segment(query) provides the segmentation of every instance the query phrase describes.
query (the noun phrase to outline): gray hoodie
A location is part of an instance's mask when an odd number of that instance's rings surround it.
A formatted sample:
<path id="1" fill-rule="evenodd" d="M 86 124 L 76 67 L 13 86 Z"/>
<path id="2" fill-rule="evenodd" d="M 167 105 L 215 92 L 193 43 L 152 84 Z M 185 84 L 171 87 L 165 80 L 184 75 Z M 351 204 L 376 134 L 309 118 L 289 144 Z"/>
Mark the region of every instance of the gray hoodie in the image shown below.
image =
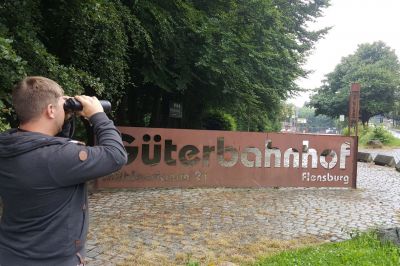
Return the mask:
<path id="1" fill-rule="evenodd" d="M 0 134 L 0 193 L 3 203 L 3 211 L 0 224 L 0 266 L 21 265 L 79 265 L 78 253 L 84 256 L 84 248 L 88 227 L 87 191 L 85 182 L 111 173 L 121 168 L 127 161 L 126 153 L 119 132 L 104 113 L 97 113 L 90 118 L 98 144 L 92 147 L 77 144 L 66 138 L 54 137 L 38 133 L 12 130 Z"/>

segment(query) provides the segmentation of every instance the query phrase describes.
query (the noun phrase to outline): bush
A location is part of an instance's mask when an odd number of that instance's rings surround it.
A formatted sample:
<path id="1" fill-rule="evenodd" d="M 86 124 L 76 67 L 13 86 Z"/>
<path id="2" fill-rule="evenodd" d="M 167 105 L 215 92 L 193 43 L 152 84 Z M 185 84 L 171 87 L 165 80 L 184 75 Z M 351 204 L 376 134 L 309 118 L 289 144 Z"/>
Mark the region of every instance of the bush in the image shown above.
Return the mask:
<path id="1" fill-rule="evenodd" d="M 350 132 L 351 133 L 352 136 L 356 135 L 355 134 L 355 130 L 354 128 L 350 128 L 350 130 L 349 132 L 349 128 L 348 127 L 344 127 L 342 130 L 342 135 L 346 136 L 350 136 Z M 359 135 L 360 137 L 363 133 L 361 132 L 365 130 L 365 129 L 359 126 Z M 365 128 L 368 129 L 368 128 L 369 127 Z"/>
<path id="2" fill-rule="evenodd" d="M 213 111 L 209 111 L 203 116 L 202 121 L 202 127 L 203 129 L 212 130 L 221 130 L 234 131 L 237 129 L 237 125 L 235 120 L 232 115 L 229 114 L 219 110 L 211 110 Z"/>
<path id="3" fill-rule="evenodd" d="M 374 127 L 372 131 L 372 138 L 375 139 L 380 140 L 383 144 L 387 144 L 394 138 L 393 136 L 389 131 L 384 128 L 380 126 L 378 127 Z"/>
<path id="4" fill-rule="evenodd" d="M 380 126 L 362 127 L 360 124 L 359 129 L 359 144 L 362 146 L 367 146 L 369 142 L 376 140 L 379 140 L 383 145 L 392 147 L 396 147 L 400 146 L 400 139 L 399 139 L 395 137 L 386 129 L 382 126 Z M 347 127 L 342 130 L 342 134 L 346 136 L 349 136 L 349 131 Z M 351 135 L 354 136 L 355 134 L 354 130 L 355 129 L 351 128 Z"/>
<path id="5" fill-rule="evenodd" d="M 7 123 L 0 117 L 0 132 L 4 131 L 10 128 L 9 124 Z"/>
<path id="6" fill-rule="evenodd" d="M 364 146 L 368 144 L 369 142 L 374 140 L 378 140 L 383 144 L 386 146 L 399 146 L 400 142 L 400 139 L 398 139 L 391 134 L 388 130 L 381 126 L 375 126 L 371 127 L 367 127 L 364 129 L 360 130 L 359 135 L 359 143 Z"/>
<path id="7" fill-rule="evenodd" d="M 259 131 L 266 132 L 279 132 L 281 129 L 281 124 L 279 120 L 274 120 L 266 119 L 264 127 L 261 131 L 260 129 Z"/>

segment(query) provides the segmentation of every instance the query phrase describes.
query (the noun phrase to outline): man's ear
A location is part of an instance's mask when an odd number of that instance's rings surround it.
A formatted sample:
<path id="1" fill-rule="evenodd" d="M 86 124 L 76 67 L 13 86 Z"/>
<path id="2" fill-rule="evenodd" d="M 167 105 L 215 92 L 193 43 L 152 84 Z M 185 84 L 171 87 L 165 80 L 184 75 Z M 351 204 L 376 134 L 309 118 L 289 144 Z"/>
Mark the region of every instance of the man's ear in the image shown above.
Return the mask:
<path id="1" fill-rule="evenodd" d="M 56 118 L 55 117 L 55 106 L 52 104 L 48 104 L 45 110 L 45 112 L 46 116 L 52 119 Z"/>

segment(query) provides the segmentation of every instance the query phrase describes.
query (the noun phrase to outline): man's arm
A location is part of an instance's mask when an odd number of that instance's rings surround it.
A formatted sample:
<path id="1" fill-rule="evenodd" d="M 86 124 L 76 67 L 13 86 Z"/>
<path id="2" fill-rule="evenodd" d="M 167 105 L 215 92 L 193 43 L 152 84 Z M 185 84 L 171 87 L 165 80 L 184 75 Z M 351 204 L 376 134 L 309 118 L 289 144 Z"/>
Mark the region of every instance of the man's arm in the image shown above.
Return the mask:
<path id="1" fill-rule="evenodd" d="M 56 149 L 50 156 L 48 163 L 48 169 L 51 177 L 58 185 L 65 186 L 82 183 L 88 180 L 107 175 L 120 169 L 127 161 L 127 155 L 119 132 L 116 128 L 111 120 L 106 116 L 100 103 L 97 98 L 82 95 L 74 97 L 82 104 L 83 110 L 78 114 L 88 119 L 93 126 L 94 134 L 97 140 L 96 146 L 90 147 L 75 144 L 70 142 L 60 146 L 55 147 Z"/>
<path id="2" fill-rule="evenodd" d="M 112 121 L 110 121 L 104 112 L 99 112 L 92 116 L 89 120 L 93 127 L 97 142 L 96 146 L 90 147 L 69 142 L 58 147 L 50 156 L 48 165 L 48 169 L 53 180 L 60 186 L 67 186 L 82 183 L 86 181 L 107 175 L 120 169 L 127 163 L 127 155 L 119 132 L 115 127 Z"/>

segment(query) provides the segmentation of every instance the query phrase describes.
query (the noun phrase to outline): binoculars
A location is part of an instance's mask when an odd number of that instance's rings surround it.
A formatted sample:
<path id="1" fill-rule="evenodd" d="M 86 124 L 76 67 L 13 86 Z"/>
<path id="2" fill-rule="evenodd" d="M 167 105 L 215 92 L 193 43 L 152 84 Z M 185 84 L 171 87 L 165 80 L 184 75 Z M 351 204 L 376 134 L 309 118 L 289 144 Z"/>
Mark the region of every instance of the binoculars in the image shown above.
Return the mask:
<path id="1" fill-rule="evenodd" d="M 64 106 L 64 110 L 67 111 L 79 111 L 83 110 L 83 107 L 81 103 L 75 99 L 73 98 L 69 98 L 65 101 Z M 104 112 L 110 112 L 111 108 L 111 104 L 109 101 L 105 100 L 99 100 L 104 110 Z"/>

